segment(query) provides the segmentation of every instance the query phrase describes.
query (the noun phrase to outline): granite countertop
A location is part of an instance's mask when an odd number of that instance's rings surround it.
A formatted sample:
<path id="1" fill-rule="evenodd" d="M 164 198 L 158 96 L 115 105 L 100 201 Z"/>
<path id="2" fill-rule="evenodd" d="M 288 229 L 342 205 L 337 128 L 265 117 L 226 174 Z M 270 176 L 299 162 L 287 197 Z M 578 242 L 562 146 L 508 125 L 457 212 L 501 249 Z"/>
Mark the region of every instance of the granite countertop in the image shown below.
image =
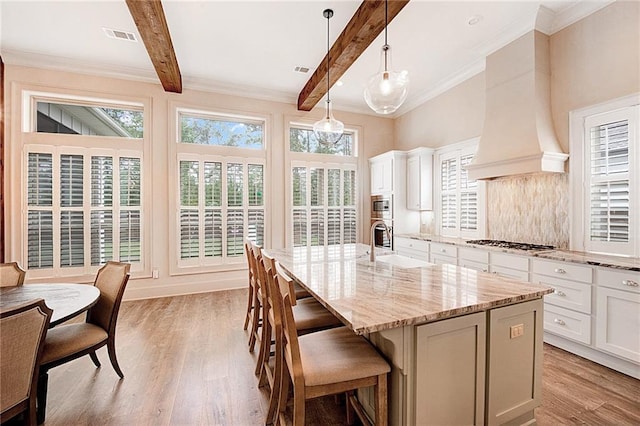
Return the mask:
<path id="1" fill-rule="evenodd" d="M 328 309 L 357 334 L 363 334 L 410 325 L 424 323 L 486 310 L 538 298 L 553 291 L 550 287 L 518 281 L 451 265 L 433 265 L 411 268 L 403 268 L 381 261 L 369 262 L 368 246 L 361 244 L 348 244 L 340 246 L 298 247 L 291 249 L 270 249 L 266 250 L 290 274 Z"/>
<path id="2" fill-rule="evenodd" d="M 438 236 L 427 234 L 396 234 L 397 237 L 401 237 L 460 246 L 479 248 L 490 251 L 494 251 L 517 254 L 551 260 L 555 260 L 569 262 L 622 269 L 640 272 L 640 258 L 634 257 L 627 257 L 583 252 L 564 250 L 542 250 L 530 251 L 488 246 L 486 245 L 471 244 L 467 243 L 465 239 Z"/>

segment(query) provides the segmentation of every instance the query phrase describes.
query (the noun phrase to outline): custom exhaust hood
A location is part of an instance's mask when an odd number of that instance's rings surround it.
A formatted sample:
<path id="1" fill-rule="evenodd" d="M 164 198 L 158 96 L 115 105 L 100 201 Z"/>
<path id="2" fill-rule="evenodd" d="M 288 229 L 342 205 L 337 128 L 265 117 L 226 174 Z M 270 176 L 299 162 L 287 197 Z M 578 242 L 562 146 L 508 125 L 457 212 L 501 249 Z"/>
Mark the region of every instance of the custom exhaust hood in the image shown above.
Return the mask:
<path id="1" fill-rule="evenodd" d="M 564 164 L 568 157 L 561 149 L 556 137 L 551 114 L 550 95 L 549 37 L 537 30 L 533 30 L 488 56 L 486 60 L 486 105 L 484 125 L 477 152 L 471 164 L 466 167 L 470 179 L 489 179 L 505 176 L 539 172 L 564 172 Z"/>

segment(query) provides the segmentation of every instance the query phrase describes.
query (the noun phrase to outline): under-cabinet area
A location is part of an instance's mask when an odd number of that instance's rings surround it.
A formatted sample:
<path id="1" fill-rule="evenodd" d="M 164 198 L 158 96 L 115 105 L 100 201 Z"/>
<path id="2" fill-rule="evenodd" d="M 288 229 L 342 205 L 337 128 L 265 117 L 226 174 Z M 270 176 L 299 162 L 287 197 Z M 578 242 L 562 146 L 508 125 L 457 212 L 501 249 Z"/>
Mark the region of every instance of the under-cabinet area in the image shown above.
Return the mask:
<path id="1" fill-rule="evenodd" d="M 397 253 L 438 264 L 453 264 L 477 271 L 490 272 L 501 277 L 550 286 L 555 292 L 544 296 L 544 341 L 633 377 L 640 378 L 640 289 L 640 265 L 637 259 L 594 255 L 556 250 L 539 251 L 534 254 L 527 254 L 521 250 L 508 250 L 478 247 L 460 240 L 453 241 L 437 237 L 418 238 L 411 236 L 395 235 Z"/>

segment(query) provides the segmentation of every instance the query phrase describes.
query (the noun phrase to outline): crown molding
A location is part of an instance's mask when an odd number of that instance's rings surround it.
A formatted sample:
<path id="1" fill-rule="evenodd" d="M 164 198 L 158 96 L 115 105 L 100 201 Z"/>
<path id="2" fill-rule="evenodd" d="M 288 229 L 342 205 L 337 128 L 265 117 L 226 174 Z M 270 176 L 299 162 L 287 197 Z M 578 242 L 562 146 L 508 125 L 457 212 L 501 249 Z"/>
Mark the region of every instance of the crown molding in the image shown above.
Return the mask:
<path id="1" fill-rule="evenodd" d="M 579 1 L 569 5 L 557 13 L 555 15 L 554 21 L 553 21 L 550 34 L 555 33 L 581 20 L 603 8 L 615 2 L 615 0 L 599 0 L 597 1 Z"/>

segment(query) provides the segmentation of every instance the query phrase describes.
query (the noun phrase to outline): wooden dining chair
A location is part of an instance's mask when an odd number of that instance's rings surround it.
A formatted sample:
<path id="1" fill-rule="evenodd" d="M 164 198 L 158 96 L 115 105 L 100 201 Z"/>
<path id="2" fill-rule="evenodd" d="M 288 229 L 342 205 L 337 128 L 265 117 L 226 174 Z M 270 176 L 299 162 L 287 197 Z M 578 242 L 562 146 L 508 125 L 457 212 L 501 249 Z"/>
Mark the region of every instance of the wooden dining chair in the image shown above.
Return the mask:
<path id="1" fill-rule="evenodd" d="M 252 271 L 254 288 L 253 299 L 253 310 L 250 324 L 249 349 L 250 353 L 254 351 L 256 343 L 260 341 L 260 329 L 262 325 L 262 308 L 263 294 L 259 283 L 257 262 L 261 257 L 261 247 L 251 241 L 248 241 L 249 258 L 248 256 L 249 267 Z"/>
<path id="2" fill-rule="evenodd" d="M 285 414 L 290 382 L 293 386 L 293 426 L 301 426 L 305 424 L 305 406 L 306 400 L 326 395 L 350 392 L 360 388 L 375 386 L 375 425 L 384 425 L 388 424 L 387 387 L 387 376 L 390 371 L 390 365 L 365 338 L 357 335 L 346 327 L 334 328 L 300 336 L 297 332 L 294 313 L 289 292 L 291 278 L 278 270 L 276 276 L 277 287 L 273 285 L 274 290 L 279 290 L 279 301 L 274 297 L 275 324 L 281 324 L 281 334 L 276 336 L 276 347 L 282 349 L 281 366 L 275 368 L 281 373 L 278 398 L 272 398 L 272 403 L 276 405 L 276 418 L 267 418 L 267 423 L 287 424 Z M 364 411 L 355 397 L 347 398 L 348 418 L 351 419 L 351 403 L 364 424 L 370 423 L 363 415 Z"/>
<path id="3" fill-rule="evenodd" d="M 279 381 L 279 374 L 275 372 L 275 365 L 278 361 L 271 362 L 271 349 L 279 332 L 276 328 L 275 317 L 274 298 L 280 297 L 279 292 L 274 292 L 272 287 L 275 280 L 275 260 L 263 250 L 261 257 L 258 261 L 258 281 L 264 290 L 263 307 L 263 320 L 260 351 L 256 367 L 256 373 L 259 377 L 259 386 L 269 385 L 272 395 L 278 395 Z M 342 322 L 313 298 L 299 299 L 293 308 L 296 331 L 299 336 L 317 331 L 341 326 Z M 275 413 L 275 404 L 271 406 L 266 418 L 271 418 Z M 289 294 L 296 294 L 292 281 L 287 290 Z M 280 352 L 277 347 L 274 353 L 277 357 Z"/>
<path id="4" fill-rule="evenodd" d="M 97 368 L 101 366 L 96 354 L 96 350 L 106 345 L 109 357 L 113 368 L 120 378 L 124 377 L 116 357 L 115 342 L 116 322 L 123 295 L 129 279 L 130 264 L 121 262 L 109 261 L 98 272 L 94 284 L 100 291 L 100 296 L 96 304 L 87 313 L 86 322 L 59 326 L 51 329 L 48 333 L 45 341 L 38 384 L 38 423 L 43 423 L 46 411 L 46 399 L 48 383 L 48 373 L 50 369 L 86 355 L 90 356 Z"/>
<path id="5" fill-rule="evenodd" d="M 47 307 L 43 299 L 36 299 L 0 312 L 0 377 L 0 423 L 4 423 L 8 420 L 23 413 L 23 424 L 36 425 L 36 388 L 43 347 L 43 343 L 50 321 L 52 310 Z"/>
<path id="6" fill-rule="evenodd" d="M 23 285 L 26 274 L 26 272 L 19 266 L 17 262 L 12 262 L 8 263 L 0 263 L 0 287 L 17 286 Z"/>

